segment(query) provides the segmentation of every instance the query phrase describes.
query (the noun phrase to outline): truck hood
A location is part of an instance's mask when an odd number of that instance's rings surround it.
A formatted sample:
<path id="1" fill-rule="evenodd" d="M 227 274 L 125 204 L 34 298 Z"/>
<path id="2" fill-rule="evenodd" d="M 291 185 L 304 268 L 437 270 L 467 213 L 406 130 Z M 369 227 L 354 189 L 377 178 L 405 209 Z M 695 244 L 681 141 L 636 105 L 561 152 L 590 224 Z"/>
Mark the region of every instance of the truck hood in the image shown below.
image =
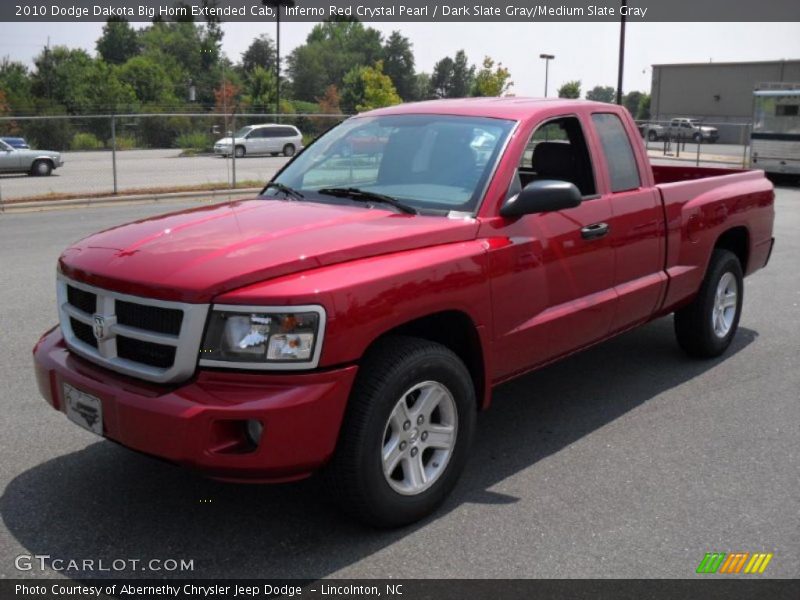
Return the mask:
<path id="1" fill-rule="evenodd" d="M 221 293 L 269 279 L 323 266 L 384 254 L 474 239 L 478 228 L 476 220 L 400 214 L 381 208 L 261 199 L 253 199 L 209 206 L 155 217 L 110 229 L 83 239 L 64 251 L 59 260 L 59 269 L 67 277 L 117 292 L 159 299 L 201 303 L 208 302 Z"/>

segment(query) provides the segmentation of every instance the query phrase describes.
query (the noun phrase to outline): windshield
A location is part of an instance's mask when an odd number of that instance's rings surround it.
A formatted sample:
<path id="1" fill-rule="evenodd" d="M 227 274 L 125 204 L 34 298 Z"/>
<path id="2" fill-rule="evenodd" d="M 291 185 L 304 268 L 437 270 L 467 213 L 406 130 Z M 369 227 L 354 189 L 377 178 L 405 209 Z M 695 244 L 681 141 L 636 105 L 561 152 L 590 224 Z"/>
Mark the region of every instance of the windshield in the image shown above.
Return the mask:
<path id="1" fill-rule="evenodd" d="M 248 126 L 249 127 L 244 127 L 239 130 L 235 133 L 235 137 L 237 138 L 241 138 L 246 136 L 253 128 Z"/>
<path id="2" fill-rule="evenodd" d="M 351 118 L 325 134 L 282 171 L 275 181 L 300 191 L 312 200 L 330 201 L 330 197 L 315 193 L 322 188 L 352 188 L 393 197 L 421 211 L 474 211 L 495 163 L 515 122 L 501 119 L 437 115 L 390 115 L 386 116 Z M 266 195 L 280 195 L 275 188 L 266 191 Z"/>

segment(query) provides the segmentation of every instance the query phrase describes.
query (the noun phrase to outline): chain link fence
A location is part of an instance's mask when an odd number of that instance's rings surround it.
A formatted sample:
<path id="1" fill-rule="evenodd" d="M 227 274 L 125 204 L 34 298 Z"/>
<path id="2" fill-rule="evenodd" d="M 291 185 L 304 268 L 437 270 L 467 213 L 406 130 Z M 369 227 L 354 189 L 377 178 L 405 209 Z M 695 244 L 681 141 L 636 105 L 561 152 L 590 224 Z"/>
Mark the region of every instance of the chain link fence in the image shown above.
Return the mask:
<path id="1" fill-rule="evenodd" d="M 346 115 L 308 114 L 281 114 L 160 113 L 108 115 L 16 117 L 0 117 L 0 137 L 22 138 L 34 150 L 59 152 L 65 163 L 48 177 L 29 176 L 25 164 L 2 164 L 12 153 L 0 153 L 0 203 L 54 199 L 90 198 L 112 195 L 147 194 L 151 195 L 188 191 L 215 191 L 261 187 L 289 159 L 280 152 L 247 153 L 243 156 L 214 154 L 214 143 L 247 126 L 262 124 L 292 125 L 302 133 L 302 147 L 331 127 L 345 119 Z M 9 173 L 9 167 L 22 172 Z"/>
<path id="2" fill-rule="evenodd" d="M 750 139 L 751 123 L 718 123 L 692 119 L 672 119 L 660 121 L 636 121 L 637 125 L 642 136 L 650 158 L 662 161 L 676 161 L 689 162 L 699 166 L 703 163 L 710 163 L 733 168 L 748 168 L 750 153 Z"/>
<path id="3" fill-rule="evenodd" d="M 0 117 L 0 135 L 22 138 L 34 149 L 60 152 L 65 163 L 48 177 L 34 177 L 25 172 L 0 174 L 0 204 L 47 199 L 77 199 L 118 195 L 141 194 L 153 195 L 186 191 L 217 191 L 261 187 L 289 159 L 278 154 L 218 155 L 214 153 L 214 143 L 245 126 L 270 123 L 295 126 L 302 134 L 303 146 L 344 119 L 345 115 L 313 114 L 283 114 L 159 113 L 110 115 L 11 117 Z M 745 168 L 749 165 L 750 124 L 718 123 L 681 119 L 663 121 L 638 121 L 637 125 L 651 159 L 658 161 L 675 161 Z M 0 152 L 0 171 L 4 157 Z"/>

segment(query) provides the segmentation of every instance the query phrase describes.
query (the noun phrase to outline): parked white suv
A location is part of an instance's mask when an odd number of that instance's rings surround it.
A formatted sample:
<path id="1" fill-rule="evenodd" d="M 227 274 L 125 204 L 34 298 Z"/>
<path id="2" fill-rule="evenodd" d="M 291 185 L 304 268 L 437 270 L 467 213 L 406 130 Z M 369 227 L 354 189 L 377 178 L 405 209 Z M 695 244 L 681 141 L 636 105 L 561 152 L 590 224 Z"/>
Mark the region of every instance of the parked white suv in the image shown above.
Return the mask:
<path id="1" fill-rule="evenodd" d="M 290 125 L 272 124 L 260 124 L 242 127 L 233 137 L 233 144 L 230 136 L 216 141 L 213 149 L 216 155 L 229 156 L 233 151 L 238 159 L 247 155 L 280 154 L 287 156 L 293 156 L 302 146 L 302 133 L 295 127 Z"/>

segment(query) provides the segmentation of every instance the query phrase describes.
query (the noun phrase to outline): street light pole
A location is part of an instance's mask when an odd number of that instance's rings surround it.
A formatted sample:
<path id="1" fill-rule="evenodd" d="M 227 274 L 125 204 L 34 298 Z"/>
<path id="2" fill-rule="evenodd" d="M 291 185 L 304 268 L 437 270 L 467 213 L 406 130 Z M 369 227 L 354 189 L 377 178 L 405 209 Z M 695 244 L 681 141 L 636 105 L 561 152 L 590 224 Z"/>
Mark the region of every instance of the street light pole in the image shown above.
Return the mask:
<path id="1" fill-rule="evenodd" d="M 548 88 L 549 66 L 549 61 L 555 58 L 555 56 L 550 54 L 546 54 L 542 53 L 544 54 L 540 54 L 540 59 L 544 59 L 546 67 L 545 74 L 545 78 L 544 97 L 547 97 L 548 93 Z"/>
<path id="2" fill-rule="evenodd" d="M 622 101 L 623 74 L 624 70 L 625 37 L 626 17 L 625 15 L 626 11 L 621 9 L 621 20 L 620 33 L 619 52 L 618 75 L 616 99 L 616 104 L 621 105 Z M 622 9 L 627 8 L 627 0 L 621 0 L 621 5 Z"/>
<path id="3" fill-rule="evenodd" d="M 275 119 L 279 121 L 280 109 L 280 94 L 281 82 L 280 78 L 281 68 L 280 37 L 280 21 L 282 8 L 295 7 L 295 0 L 262 0 L 262 4 L 276 9 L 276 73 L 276 97 L 275 114 L 278 115 Z"/>

